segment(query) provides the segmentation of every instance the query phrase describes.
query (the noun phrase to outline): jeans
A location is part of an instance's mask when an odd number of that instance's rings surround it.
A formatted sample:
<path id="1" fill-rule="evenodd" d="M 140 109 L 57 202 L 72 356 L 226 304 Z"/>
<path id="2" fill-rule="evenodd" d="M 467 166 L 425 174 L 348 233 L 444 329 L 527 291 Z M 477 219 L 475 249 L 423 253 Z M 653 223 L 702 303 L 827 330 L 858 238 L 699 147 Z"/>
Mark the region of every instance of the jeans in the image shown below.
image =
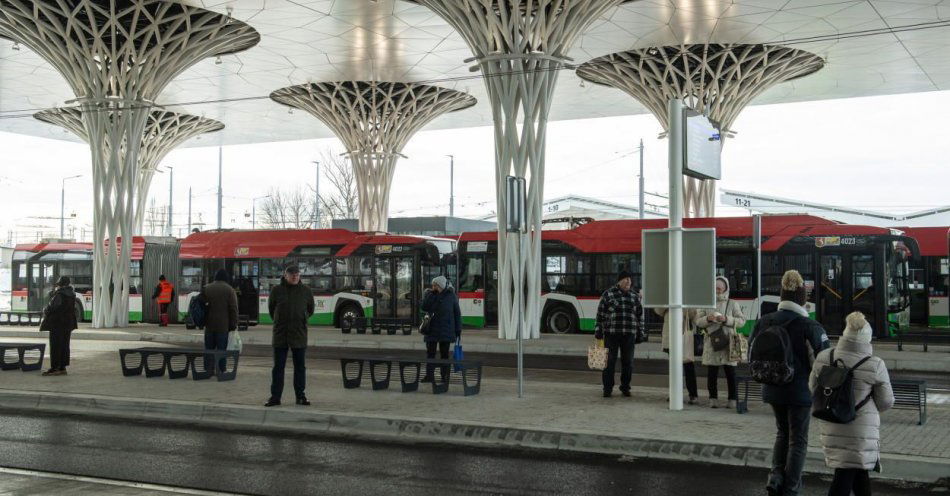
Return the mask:
<path id="1" fill-rule="evenodd" d="M 707 387 L 710 399 L 718 399 L 718 372 L 719 366 L 708 366 L 707 371 Z M 728 387 L 728 400 L 737 400 L 737 389 L 735 373 L 735 366 L 723 365 Z"/>
<path id="2" fill-rule="evenodd" d="M 840 469 L 835 469 L 833 480 L 827 496 L 851 496 L 852 492 L 856 496 L 871 496 L 869 470 L 861 469 Z"/>
<path id="3" fill-rule="evenodd" d="M 451 342 L 447 341 L 426 341 L 426 355 L 428 359 L 435 359 L 437 347 L 441 359 L 448 359 Z M 434 366 L 430 365 L 427 365 L 424 380 L 431 380 L 433 377 L 433 372 Z M 449 370 L 449 366 L 442 366 L 440 369 L 441 376 L 444 382 L 448 380 Z"/>
<path id="4" fill-rule="evenodd" d="M 205 329 L 204 334 L 204 349 L 209 350 L 226 350 L 227 348 L 229 333 L 223 332 L 211 332 Z M 204 366 L 205 370 L 211 370 L 213 366 L 213 358 L 206 356 L 204 359 Z M 223 372 L 226 368 L 226 358 L 220 358 L 218 366 L 218 370 Z"/>
<path id="5" fill-rule="evenodd" d="M 695 362 L 685 362 L 683 368 L 684 382 L 690 398 L 698 398 L 698 390 L 695 366 Z"/>
<path id="6" fill-rule="evenodd" d="M 811 406 L 800 406 L 772 404 L 777 430 L 773 451 L 770 480 L 780 481 L 781 494 L 787 496 L 796 496 L 800 493 L 802 486 L 802 475 L 808 444 L 808 432 L 811 415 Z"/>
<path id="7" fill-rule="evenodd" d="M 49 334 L 50 348 L 50 356 L 51 370 L 64 370 L 69 365 L 70 353 L 70 342 L 71 330 L 64 330 L 52 329 Z"/>
<path id="8" fill-rule="evenodd" d="M 292 353 L 292 359 L 294 368 L 293 383 L 295 394 L 297 398 L 305 398 L 306 377 L 305 356 L 306 348 L 284 348 L 274 348 L 274 364 L 272 372 L 271 399 L 280 401 L 284 385 L 284 376 L 288 350 Z"/>
<path id="9" fill-rule="evenodd" d="M 629 392 L 631 388 L 632 364 L 635 334 L 605 334 L 605 346 L 608 350 L 607 363 L 602 375 L 603 389 L 605 393 L 612 392 L 615 382 L 615 366 L 617 357 L 619 352 L 621 364 L 621 380 L 619 389 L 623 392 Z"/>

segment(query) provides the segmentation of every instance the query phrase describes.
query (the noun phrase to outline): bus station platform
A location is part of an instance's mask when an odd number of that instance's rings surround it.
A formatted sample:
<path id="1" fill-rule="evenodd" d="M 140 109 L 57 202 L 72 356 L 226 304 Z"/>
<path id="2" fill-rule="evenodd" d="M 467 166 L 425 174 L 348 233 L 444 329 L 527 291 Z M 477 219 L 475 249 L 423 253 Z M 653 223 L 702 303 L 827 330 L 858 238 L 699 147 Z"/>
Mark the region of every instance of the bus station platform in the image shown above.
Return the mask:
<path id="1" fill-rule="evenodd" d="M 410 337 L 401 335 L 345 334 L 335 327 L 311 327 L 308 342 L 311 352 L 325 358 L 333 358 L 341 351 L 357 349 L 368 352 L 417 354 L 426 352 L 424 342 L 415 329 Z M 587 370 L 586 353 L 593 339 L 592 335 L 563 335 L 543 334 L 540 340 L 525 340 L 526 367 L 550 369 Z M 891 372 L 908 374 L 939 375 L 950 374 L 950 345 L 931 345 L 926 353 L 920 344 L 904 343 L 904 351 L 898 351 L 895 341 L 874 341 L 875 353 L 884 359 Z M 134 324 L 126 328 L 92 329 L 85 322 L 73 335 L 73 340 L 98 340 L 155 342 L 186 346 L 203 345 L 203 330 L 187 330 L 183 325 L 164 327 L 146 324 Z M 499 339 L 496 329 L 463 329 L 462 342 L 466 353 L 484 360 L 488 365 L 515 366 L 516 341 Z M 659 334 L 651 334 L 648 342 L 637 345 L 635 349 L 635 367 L 645 367 L 654 373 L 666 373 L 667 354 L 662 351 Z M 272 332 L 269 326 L 255 326 L 246 331 L 241 331 L 246 355 L 269 355 Z M 39 333 L 35 327 L 0 326 L 0 338 L 22 338 L 47 337 L 47 333 Z M 703 367 L 698 367 L 701 376 L 704 372 Z"/>
<path id="2" fill-rule="evenodd" d="M 748 414 L 739 415 L 733 410 L 688 405 L 681 413 L 667 410 L 665 387 L 636 374 L 632 397 L 601 398 L 599 372 L 528 369 L 524 399 L 517 397 L 514 369 L 503 367 L 486 367 L 480 395 L 465 397 L 458 391 L 436 396 L 430 392 L 400 393 L 398 388 L 374 392 L 370 387 L 343 389 L 338 360 L 309 358 L 307 394 L 314 406 L 294 406 L 289 378 L 280 407 L 263 408 L 269 392 L 271 358 L 242 355 L 240 373 L 234 382 L 176 380 L 121 376 L 116 349 L 130 346 L 129 341 L 81 340 L 73 341 L 73 357 L 68 376 L 43 377 L 38 373 L 0 372 L 0 410 L 46 412 L 108 418 L 112 421 L 165 422 L 267 432 L 277 431 L 411 443 L 437 443 L 466 449 L 481 447 L 561 451 L 596 454 L 613 463 L 626 463 L 645 458 L 744 466 L 761 473 L 764 484 L 774 432 L 774 421 L 767 405 L 752 403 Z M 883 478 L 944 486 L 950 483 L 950 394 L 931 394 L 927 422 L 919 427 L 916 412 L 899 410 L 883 413 L 882 452 Z M 811 430 L 811 441 L 806 471 L 828 475 L 819 446 L 817 421 Z"/>

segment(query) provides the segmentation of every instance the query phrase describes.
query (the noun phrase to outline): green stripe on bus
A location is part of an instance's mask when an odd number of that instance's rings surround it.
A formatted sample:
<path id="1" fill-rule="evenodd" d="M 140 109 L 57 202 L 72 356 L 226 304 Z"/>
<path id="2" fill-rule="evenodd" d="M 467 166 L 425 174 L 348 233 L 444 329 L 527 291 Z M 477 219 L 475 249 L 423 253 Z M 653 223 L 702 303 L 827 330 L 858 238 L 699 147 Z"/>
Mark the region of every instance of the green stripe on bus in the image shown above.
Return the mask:
<path id="1" fill-rule="evenodd" d="M 582 318 L 579 323 L 580 331 L 593 331 L 597 320 L 590 318 Z"/>
<path id="2" fill-rule="evenodd" d="M 928 320 L 928 325 L 931 327 L 950 327 L 950 316 L 930 316 Z"/>
<path id="3" fill-rule="evenodd" d="M 476 327 L 480 328 L 485 327 L 485 318 L 482 316 L 462 316 L 462 325 L 470 327 Z"/>

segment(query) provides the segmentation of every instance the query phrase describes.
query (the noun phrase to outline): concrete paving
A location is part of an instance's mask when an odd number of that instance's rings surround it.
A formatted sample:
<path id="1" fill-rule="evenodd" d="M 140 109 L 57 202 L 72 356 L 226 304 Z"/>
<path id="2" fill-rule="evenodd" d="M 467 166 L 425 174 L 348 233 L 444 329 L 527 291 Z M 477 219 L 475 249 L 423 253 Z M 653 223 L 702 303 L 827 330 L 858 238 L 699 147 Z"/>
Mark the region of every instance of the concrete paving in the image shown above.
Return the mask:
<path id="1" fill-rule="evenodd" d="M 398 388 L 373 392 L 368 386 L 350 391 L 342 388 L 338 362 L 312 359 L 308 366 L 308 395 L 315 405 L 311 407 L 285 406 L 266 409 L 260 406 L 268 396 L 270 361 L 262 357 L 243 357 L 236 382 L 172 380 L 165 378 L 121 377 L 116 349 L 138 344 L 102 341 L 95 343 L 76 341 L 73 363 L 66 377 L 49 377 L 15 371 L 0 372 L 0 408 L 68 412 L 92 415 L 166 420 L 196 424 L 221 424 L 254 429 L 300 431 L 371 438 L 503 447 L 512 446 L 760 467 L 767 467 L 774 428 L 769 408 L 756 402 L 749 413 L 741 416 L 730 410 L 693 406 L 679 413 L 666 410 L 665 388 L 635 386 L 633 398 L 601 398 L 598 372 L 547 372 L 528 369 L 526 398 L 517 398 L 513 370 L 488 369 L 480 395 L 463 397 L 455 384 L 450 395 L 433 395 L 429 392 L 401 393 Z M 926 426 L 917 426 L 917 412 L 891 411 L 883 414 L 883 477 L 931 483 L 950 475 L 950 406 L 946 393 L 931 394 Z M 826 473 L 814 428 L 807 467 L 810 472 Z M 292 398 L 289 376 L 284 400 Z"/>

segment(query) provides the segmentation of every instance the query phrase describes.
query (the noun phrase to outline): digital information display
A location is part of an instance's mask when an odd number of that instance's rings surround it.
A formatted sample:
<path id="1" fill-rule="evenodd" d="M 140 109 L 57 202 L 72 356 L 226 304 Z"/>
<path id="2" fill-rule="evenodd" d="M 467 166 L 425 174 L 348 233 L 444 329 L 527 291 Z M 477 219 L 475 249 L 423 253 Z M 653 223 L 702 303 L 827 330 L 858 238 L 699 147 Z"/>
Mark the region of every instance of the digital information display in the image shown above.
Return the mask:
<path id="1" fill-rule="evenodd" d="M 683 166 L 685 175 L 702 179 L 712 179 L 717 180 L 721 178 L 721 158 L 722 142 L 719 125 L 701 114 L 691 109 L 684 109 L 684 162 Z"/>

